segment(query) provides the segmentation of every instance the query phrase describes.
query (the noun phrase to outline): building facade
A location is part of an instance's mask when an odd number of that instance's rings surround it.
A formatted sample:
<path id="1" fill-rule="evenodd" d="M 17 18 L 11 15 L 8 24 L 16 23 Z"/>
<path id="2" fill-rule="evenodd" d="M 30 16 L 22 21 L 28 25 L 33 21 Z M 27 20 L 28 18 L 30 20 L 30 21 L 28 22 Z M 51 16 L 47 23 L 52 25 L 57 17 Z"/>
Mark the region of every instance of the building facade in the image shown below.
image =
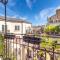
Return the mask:
<path id="1" fill-rule="evenodd" d="M 7 18 L 7 23 L 6 21 L 7 25 L 6 28 L 7 26 L 7 33 L 22 34 L 26 34 L 26 32 L 30 30 L 32 26 L 32 24 L 31 23 L 21 19 L 11 18 Z M 0 17 L 0 31 L 1 33 L 5 33 L 5 24 L 4 17 Z"/>
<path id="2" fill-rule="evenodd" d="M 14 38 L 9 38 L 9 39 L 7 39 L 7 48 L 5 48 L 5 51 L 7 50 L 7 53 L 5 52 L 9 58 L 11 58 L 11 60 L 34 60 L 34 56 L 37 59 L 39 58 L 37 57 L 37 52 L 38 50 L 34 48 L 38 48 L 39 45 L 40 43 L 39 41 L 37 41 L 39 39 L 37 38 L 37 40 L 35 40 L 36 38 L 33 37 L 33 38 L 29 37 L 28 35 L 26 35 L 26 33 L 30 33 L 31 32 L 32 24 L 24 20 L 21 20 L 21 19 L 15 19 L 15 18 L 7 18 L 7 22 L 6 23 L 7 23 L 6 28 L 7 28 L 7 33 L 13 33 L 16 36 Z M 0 33 L 3 33 L 4 34 L 5 33 L 5 20 L 4 20 L 4 17 L 0 17 Z M 27 38 L 25 38 L 23 39 L 23 36 L 27 36 Z M 6 38 L 5 41 L 4 40 L 5 44 L 6 44 Z M 27 41 L 24 41 L 24 39 L 27 39 Z M 30 41 L 28 44 L 28 40 Z M 30 38 L 28 39 L 28 37 Z M 36 41 L 34 42 L 34 40 Z M 38 43 L 39 42 L 39 44 Z M 5 46 L 6 47 L 6 45 Z M 34 40 L 33 39 L 34 39 Z"/>
<path id="3" fill-rule="evenodd" d="M 57 9 L 56 12 L 56 14 L 48 18 L 48 24 L 51 25 L 60 25 L 60 9 Z"/>
<path id="4" fill-rule="evenodd" d="M 7 39 L 7 48 L 8 46 L 7 50 L 7 54 L 10 54 L 7 56 L 11 57 L 12 60 L 16 59 L 17 60 L 24 60 L 24 59 L 26 56 L 26 52 L 24 51 L 27 51 L 27 44 L 29 44 L 23 41 L 23 37 L 28 31 L 29 33 L 32 27 L 32 24 L 31 23 L 21 19 L 11 18 L 7 18 L 7 22 L 6 20 L 7 25 L 6 23 L 7 33 L 11 34 L 9 33 L 11 33 L 15 35 L 15 38 L 13 39 Z M 4 34 L 5 32 L 5 21 L 4 17 L 0 16 L 0 33 Z M 6 39 L 5 42 L 6 44 Z M 31 43 L 30 45 L 32 46 Z M 11 37 L 12 37 L 12 36 L 11 35 Z M 6 45 L 5 46 L 6 48 Z M 24 45 L 24 46 L 23 47 L 23 45 Z M 26 48 L 25 49 L 25 47 L 26 47 Z M 14 54 L 13 55 L 13 53 L 14 53 Z M 24 57 L 23 58 L 23 56 L 24 56 Z M 26 59 L 25 58 L 25 60 L 26 60 Z"/>
<path id="5" fill-rule="evenodd" d="M 44 29 L 45 25 L 41 25 L 43 26 L 33 26 L 32 29 L 32 33 L 35 34 L 42 34 Z"/>

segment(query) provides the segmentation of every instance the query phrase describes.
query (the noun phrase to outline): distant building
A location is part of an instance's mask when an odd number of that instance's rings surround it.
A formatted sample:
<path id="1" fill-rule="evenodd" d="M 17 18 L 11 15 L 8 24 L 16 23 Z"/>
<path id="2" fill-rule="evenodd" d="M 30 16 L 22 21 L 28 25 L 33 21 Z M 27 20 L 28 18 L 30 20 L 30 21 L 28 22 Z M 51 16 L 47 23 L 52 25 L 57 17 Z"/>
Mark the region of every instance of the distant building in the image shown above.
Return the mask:
<path id="1" fill-rule="evenodd" d="M 35 33 L 39 34 L 43 33 L 44 27 L 44 25 L 40 26 L 33 26 L 32 29 L 32 33 L 35 34 Z"/>
<path id="2" fill-rule="evenodd" d="M 51 25 L 60 25 L 60 9 L 57 9 L 56 12 L 56 14 L 48 18 L 48 24 Z"/>

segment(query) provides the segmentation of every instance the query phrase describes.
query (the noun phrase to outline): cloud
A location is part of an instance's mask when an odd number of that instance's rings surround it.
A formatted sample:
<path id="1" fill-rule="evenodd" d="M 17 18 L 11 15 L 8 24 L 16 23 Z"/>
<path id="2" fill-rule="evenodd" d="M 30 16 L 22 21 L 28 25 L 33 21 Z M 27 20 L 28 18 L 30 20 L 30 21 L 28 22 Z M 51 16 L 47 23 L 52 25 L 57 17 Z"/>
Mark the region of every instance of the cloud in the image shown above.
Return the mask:
<path id="1" fill-rule="evenodd" d="M 15 6 L 16 2 L 16 0 L 9 0 L 8 2 L 8 6 Z"/>
<path id="2" fill-rule="evenodd" d="M 30 8 L 32 8 L 32 5 L 37 1 L 35 0 L 26 0 L 27 6 Z"/>
<path id="3" fill-rule="evenodd" d="M 27 20 L 27 17 L 22 16 L 24 17 L 22 17 L 13 10 L 9 7 L 11 7 L 15 6 L 16 2 L 16 0 L 10 0 L 8 1 L 7 10 L 7 17 L 11 18 L 9 17 L 13 18 L 17 18 L 25 20 Z M 0 16 L 4 16 L 5 14 L 4 5 L 2 4 L 0 4 Z"/>
<path id="4" fill-rule="evenodd" d="M 17 18 L 25 20 L 28 19 L 26 17 L 22 17 L 14 11 L 8 7 L 7 8 L 7 17 L 11 18 L 9 17 L 13 18 Z M 4 7 L 3 5 L 2 5 L 0 5 L 0 16 L 4 16 L 5 15 L 4 12 L 5 14 Z"/>
<path id="5" fill-rule="evenodd" d="M 17 13 L 13 11 L 10 7 L 14 6 L 16 2 L 14 0 L 10 0 L 8 1 L 7 10 L 7 16 L 10 16 L 17 15 Z M 5 10 L 3 9 L 5 9 L 3 4 L 1 2 L 0 4 L 0 16 L 4 16 Z"/>
<path id="6" fill-rule="evenodd" d="M 18 18 L 25 20 L 27 20 L 27 17 L 21 17 L 21 16 Z"/>
<path id="7" fill-rule="evenodd" d="M 57 9 L 60 9 L 60 6 L 55 7 L 51 8 L 42 9 L 38 14 L 34 16 L 36 21 L 40 22 L 39 23 L 39 25 L 42 25 L 47 23 L 47 18 L 55 14 Z"/>
<path id="8" fill-rule="evenodd" d="M 18 18 L 20 16 L 18 15 L 12 15 L 14 16 L 9 16 L 7 17 L 14 18 Z"/>
<path id="9" fill-rule="evenodd" d="M 0 15 L 0 16 L 4 16 L 1 12 Z"/>
<path id="10" fill-rule="evenodd" d="M 7 6 L 7 10 L 6 8 L 7 12 L 7 17 L 11 17 L 14 18 L 15 17 L 16 18 L 20 16 L 15 12 L 15 11 L 10 8 L 13 7 L 14 7 L 16 3 L 16 0 L 9 0 Z M 0 16 L 4 16 L 5 12 L 5 10 L 4 5 L 0 3 Z"/>
<path id="11" fill-rule="evenodd" d="M 24 19 L 22 20 L 27 20 L 27 17 L 22 16 L 24 17 L 22 17 L 18 14 L 9 8 L 7 8 L 7 17 L 15 18 Z M 4 7 L 1 7 L 0 5 L 1 10 L 0 8 L 0 16 L 4 16 L 5 15 L 4 12 Z"/>

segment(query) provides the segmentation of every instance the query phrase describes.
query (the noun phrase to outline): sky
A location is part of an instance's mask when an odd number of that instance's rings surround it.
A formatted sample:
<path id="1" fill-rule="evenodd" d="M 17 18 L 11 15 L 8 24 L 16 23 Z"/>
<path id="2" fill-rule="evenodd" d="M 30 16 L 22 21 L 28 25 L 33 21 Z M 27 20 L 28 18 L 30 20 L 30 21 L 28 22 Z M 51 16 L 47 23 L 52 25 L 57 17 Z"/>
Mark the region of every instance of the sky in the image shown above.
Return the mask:
<path id="1" fill-rule="evenodd" d="M 60 0 L 8 0 L 7 9 L 7 16 L 10 17 L 14 18 L 23 19 L 28 21 L 32 23 L 32 25 L 43 25 L 47 23 L 47 18 L 55 14 L 57 9 L 60 9 Z M 4 6 L 1 2 L 0 5 L 0 16 L 4 16 Z"/>

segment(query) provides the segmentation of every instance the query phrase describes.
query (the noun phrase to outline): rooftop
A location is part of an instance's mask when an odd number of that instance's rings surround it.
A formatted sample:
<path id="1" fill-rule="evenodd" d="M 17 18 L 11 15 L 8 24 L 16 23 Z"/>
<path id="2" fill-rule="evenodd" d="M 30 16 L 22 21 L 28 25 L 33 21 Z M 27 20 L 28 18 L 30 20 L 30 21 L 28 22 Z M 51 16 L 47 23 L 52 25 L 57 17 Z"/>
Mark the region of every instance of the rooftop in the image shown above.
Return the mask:
<path id="1" fill-rule="evenodd" d="M 22 23 L 26 23 L 33 24 L 23 19 L 20 19 L 7 17 L 7 22 L 13 22 Z M 4 16 L 0 16 L 0 21 L 4 21 L 5 20 Z"/>

